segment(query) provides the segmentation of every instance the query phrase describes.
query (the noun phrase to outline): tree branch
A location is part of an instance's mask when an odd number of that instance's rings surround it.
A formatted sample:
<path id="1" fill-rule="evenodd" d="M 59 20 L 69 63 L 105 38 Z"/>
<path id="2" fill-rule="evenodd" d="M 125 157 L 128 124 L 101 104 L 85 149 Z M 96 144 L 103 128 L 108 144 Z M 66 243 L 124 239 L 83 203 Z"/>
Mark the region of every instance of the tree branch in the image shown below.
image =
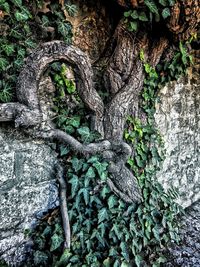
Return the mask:
<path id="1" fill-rule="evenodd" d="M 155 68 L 156 66 L 159 62 L 163 53 L 167 47 L 169 42 L 167 38 L 163 37 L 162 36 L 159 40 L 154 42 L 152 46 L 153 47 L 149 49 L 150 53 L 148 58 L 148 62 L 151 66 Z"/>

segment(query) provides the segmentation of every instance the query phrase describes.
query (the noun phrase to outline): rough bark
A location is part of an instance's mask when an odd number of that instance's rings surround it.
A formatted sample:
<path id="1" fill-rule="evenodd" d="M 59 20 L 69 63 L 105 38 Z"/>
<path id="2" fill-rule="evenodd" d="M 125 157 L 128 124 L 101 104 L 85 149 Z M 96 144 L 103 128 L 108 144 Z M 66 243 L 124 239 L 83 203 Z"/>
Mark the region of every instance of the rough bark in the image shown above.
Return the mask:
<path id="1" fill-rule="evenodd" d="M 91 64 L 87 55 L 79 49 L 73 46 L 69 46 L 60 41 L 55 41 L 43 44 L 34 51 L 27 59 L 18 79 L 16 91 L 19 102 L 15 103 L 0 104 L 0 121 L 14 121 L 16 127 L 26 128 L 26 131 L 36 137 L 47 139 L 53 139 L 70 145 L 73 150 L 84 155 L 101 154 L 109 163 L 109 172 L 110 176 L 107 182 L 113 192 L 128 203 L 141 201 L 141 193 L 136 180 L 132 173 L 126 166 L 127 159 L 132 153 L 130 146 L 123 141 L 124 126 L 130 105 L 137 104 L 143 87 L 144 75 L 143 63 L 139 58 L 138 54 L 141 49 L 145 51 L 146 58 L 150 60 L 153 66 L 157 64 L 163 52 L 167 45 L 167 41 L 162 37 L 159 42 L 150 44 L 146 35 L 142 34 L 135 36 L 127 32 L 122 23 L 120 23 L 115 32 L 116 45 L 105 73 L 105 85 L 110 93 L 110 99 L 105 105 L 94 87 L 92 78 L 93 74 Z M 38 88 L 41 77 L 51 62 L 60 60 L 64 61 L 73 67 L 75 75 L 78 93 L 85 104 L 94 113 L 94 128 L 100 132 L 102 136 L 102 140 L 98 142 L 85 145 L 81 143 L 73 137 L 60 130 L 52 128 L 45 128 L 42 123 L 42 113 L 38 96 Z M 66 187 L 63 177 L 62 169 L 58 168 L 58 173 L 57 177 L 60 184 L 61 210 L 66 240 L 66 247 L 70 247 L 70 241 L 69 222 L 67 212 Z M 153 53 L 149 53 L 150 49 Z"/>

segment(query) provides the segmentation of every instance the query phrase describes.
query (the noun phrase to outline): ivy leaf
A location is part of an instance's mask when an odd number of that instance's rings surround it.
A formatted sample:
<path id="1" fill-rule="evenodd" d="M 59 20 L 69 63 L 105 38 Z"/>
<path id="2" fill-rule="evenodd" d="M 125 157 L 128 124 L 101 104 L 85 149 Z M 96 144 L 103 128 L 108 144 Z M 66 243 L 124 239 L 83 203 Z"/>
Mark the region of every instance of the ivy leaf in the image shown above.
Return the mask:
<path id="1" fill-rule="evenodd" d="M 89 167 L 88 171 L 86 172 L 85 176 L 89 178 L 94 178 L 96 175 L 93 167 Z"/>
<path id="2" fill-rule="evenodd" d="M 106 162 L 100 163 L 102 162 L 97 161 L 99 162 L 93 163 L 93 165 L 96 169 L 98 173 L 98 174 L 103 182 L 104 181 L 105 181 L 107 177 L 106 172 L 108 165 L 108 163 Z"/>
<path id="3" fill-rule="evenodd" d="M 138 25 L 137 21 L 132 21 L 134 22 L 130 22 L 130 30 L 133 31 L 137 31 L 138 27 Z"/>
<path id="4" fill-rule="evenodd" d="M 1 3 L 0 1 L 1 8 L 2 7 L 5 11 L 6 13 L 10 13 L 10 5 L 6 2 Z"/>
<path id="5" fill-rule="evenodd" d="M 76 128 L 78 128 L 80 125 L 80 116 L 75 116 L 69 119 L 69 124 Z"/>
<path id="6" fill-rule="evenodd" d="M 100 223 L 105 220 L 109 218 L 107 211 L 107 209 L 105 208 L 103 208 L 99 210 L 98 215 L 98 223 Z"/>
<path id="7" fill-rule="evenodd" d="M 122 254 L 126 261 L 129 261 L 129 256 L 127 246 L 125 242 L 121 242 L 120 245 L 121 251 L 122 249 Z"/>
<path id="8" fill-rule="evenodd" d="M 0 58 L 0 70 L 6 70 L 6 68 L 9 64 L 9 63 L 5 58 L 1 57 Z"/>
<path id="9" fill-rule="evenodd" d="M 159 3 L 163 6 L 167 6 L 167 0 L 159 0 Z"/>
<path id="10" fill-rule="evenodd" d="M 148 17 L 147 17 L 145 12 L 141 12 L 139 15 L 139 20 L 144 21 L 144 22 L 148 21 Z"/>
<path id="11" fill-rule="evenodd" d="M 120 267 L 120 263 L 118 259 L 116 259 L 114 263 L 113 267 Z"/>
<path id="12" fill-rule="evenodd" d="M 14 47 L 14 45 L 10 44 L 11 45 L 7 44 L 6 45 L 2 45 L 2 48 L 4 52 L 5 52 L 7 56 L 9 56 L 13 54 L 15 50 Z"/>
<path id="13" fill-rule="evenodd" d="M 71 31 L 71 25 L 68 23 L 64 23 L 60 21 L 58 23 L 58 32 L 64 37 L 68 35 L 69 35 L 69 34 Z"/>
<path id="14" fill-rule="evenodd" d="M 71 185 L 71 194 L 73 198 L 78 190 L 79 184 L 79 180 L 78 176 L 74 175 L 73 175 L 71 179 L 68 181 Z"/>
<path id="15" fill-rule="evenodd" d="M 59 235 L 56 233 L 51 237 L 51 245 L 50 250 L 51 252 L 55 250 L 60 247 L 63 241 L 64 241 L 63 237 Z"/>
<path id="16" fill-rule="evenodd" d="M 87 188 L 83 188 L 79 190 L 79 195 L 82 194 L 83 194 L 84 200 L 86 205 L 88 205 L 89 201 L 89 190 L 88 192 Z"/>
<path id="17" fill-rule="evenodd" d="M 89 163 L 94 163 L 98 161 L 99 160 L 97 156 L 93 156 L 88 160 L 86 161 Z"/>
<path id="18" fill-rule="evenodd" d="M 77 172 L 80 170 L 81 170 L 83 164 L 83 160 L 81 159 L 80 161 L 77 157 L 73 157 L 72 161 L 71 159 L 72 167 L 76 173 Z"/>
<path id="19" fill-rule="evenodd" d="M 130 17 L 132 13 L 132 10 L 128 10 L 130 11 L 124 12 L 124 17 Z"/>
<path id="20" fill-rule="evenodd" d="M 138 17 L 138 13 L 137 10 L 133 10 L 131 14 L 131 17 L 134 19 L 138 19 L 139 15 Z"/>
<path id="21" fill-rule="evenodd" d="M 104 186 L 101 191 L 101 196 L 104 200 L 106 196 L 106 195 L 111 192 L 110 191 L 110 190 L 108 186 Z"/>
<path id="22" fill-rule="evenodd" d="M 135 262 L 137 266 L 137 267 L 141 267 L 142 259 L 143 258 L 139 255 L 136 255 L 135 258 Z"/>
<path id="23" fill-rule="evenodd" d="M 34 262 L 35 266 L 39 266 L 43 265 L 45 266 L 47 264 L 48 260 L 48 255 L 45 253 L 41 251 L 35 251 L 34 254 Z"/>
<path id="24" fill-rule="evenodd" d="M 155 239 L 156 238 L 157 241 L 160 241 L 160 237 L 158 229 L 155 227 L 152 229 Z"/>
<path id="25" fill-rule="evenodd" d="M 67 146 L 61 145 L 60 148 L 60 156 L 64 156 L 68 154 L 70 151 L 69 147 Z"/>
<path id="26" fill-rule="evenodd" d="M 117 203 L 118 205 L 118 203 L 117 199 L 115 195 L 111 195 L 108 199 L 108 203 L 109 209 L 112 209 Z"/>
<path id="27" fill-rule="evenodd" d="M 164 8 L 166 9 L 163 9 L 162 13 L 162 17 L 165 19 L 171 15 L 170 10 L 169 8 Z"/>
<path id="28" fill-rule="evenodd" d="M 104 246 L 105 246 L 105 241 L 101 236 L 99 232 L 97 232 L 96 235 L 96 237 L 100 243 Z"/>
<path id="29" fill-rule="evenodd" d="M 103 261 L 103 266 L 106 267 L 111 267 L 111 261 L 109 257 L 107 258 Z"/>
<path id="30" fill-rule="evenodd" d="M 12 0 L 12 1 L 15 6 L 22 7 L 22 0 Z"/>
<path id="31" fill-rule="evenodd" d="M 28 13 L 27 15 L 26 13 L 17 11 L 16 13 L 15 11 L 15 16 L 16 20 L 20 22 L 21 21 L 25 21 L 29 19 Z"/>
<path id="32" fill-rule="evenodd" d="M 73 4 L 65 4 L 65 6 L 70 17 L 71 15 L 72 17 L 75 16 L 78 11 L 77 6 Z"/>
<path id="33" fill-rule="evenodd" d="M 77 129 L 77 131 L 81 136 L 81 140 L 85 143 L 89 141 L 90 139 L 90 134 L 91 136 L 90 129 L 88 127 L 84 126 L 85 127 L 79 127 L 81 128 Z"/>
<path id="34" fill-rule="evenodd" d="M 154 0 L 144 0 L 145 5 L 148 7 L 151 12 L 152 13 L 159 14 L 159 12 L 156 4 Z"/>
<path id="35" fill-rule="evenodd" d="M 174 6 L 175 4 L 175 0 L 168 0 L 170 6 Z"/>
<path id="36" fill-rule="evenodd" d="M 120 267 L 128 267 L 131 266 L 127 263 L 123 261 Z"/>

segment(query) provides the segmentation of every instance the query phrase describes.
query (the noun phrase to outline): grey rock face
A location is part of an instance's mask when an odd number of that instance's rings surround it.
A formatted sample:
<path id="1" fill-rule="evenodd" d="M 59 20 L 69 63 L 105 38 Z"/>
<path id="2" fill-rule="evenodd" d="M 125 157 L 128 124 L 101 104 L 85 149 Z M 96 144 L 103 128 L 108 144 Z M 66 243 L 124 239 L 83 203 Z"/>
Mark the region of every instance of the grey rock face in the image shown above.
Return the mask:
<path id="1" fill-rule="evenodd" d="M 200 104 L 200 81 L 197 80 L 192 84 L 181 79 L 178 83 L 171 83 L 160 90 L 155 118 L 157 126 L 164 140 L 166 155 L 162 169 L 157 176 L 159 181 L 166 189 L 173 186 L 179 190 L 180 198 L 178 201 L 184 208 L 189 206 L 200 198 Z"/>
<path id="2" fill-rule="evenodd" d="M 170 248 L 168 249 L 167 253 L 167 257 L 168 261 L 165 265 L 165 267 L 199 267 L 200 265 L 200 234 L 199 236 L 200 230 L 200 201 L 198 201 L 186 210 L 186 215 L 180 220 L 183 224 L 180 234 L 181 240 L 179 245 L 172 244 Z"/>
<path id="3" fill-rule="evenodd" d="M 24 259 L 30 243 L 24 236 L 24 230 L 31 227 L 37 222 L 37 218 L 41 217 L 43 213 L 59 205 L 57 185 L 55 181 L 55 173 L 54 168 L 56 161 L 56 153 L 47 145 L 41 140 L 33 141 L 22 135 L 12 127 L 6 126 L 4 127 L 0 127 L 0 204 L 0 258 L 5 260 L 10 266 L 18 266 Z"/>

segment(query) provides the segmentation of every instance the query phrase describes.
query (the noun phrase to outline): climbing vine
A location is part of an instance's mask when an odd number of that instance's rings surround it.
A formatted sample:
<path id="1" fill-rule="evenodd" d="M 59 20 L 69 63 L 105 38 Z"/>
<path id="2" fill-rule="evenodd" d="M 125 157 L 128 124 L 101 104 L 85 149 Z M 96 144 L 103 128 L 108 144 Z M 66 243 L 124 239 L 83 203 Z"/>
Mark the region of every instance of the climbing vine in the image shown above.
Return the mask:
<path id="1" fill-rule="evenodd" d="M 53 3 L 50 5 L 46 6 L 44 1 L 34 1 L 31 5 L 26 2 L 28 1 L 20 0 L 0 0 L 0 19 L 2 22 L 0 25 L 0 43 L 1 41 L 0 51 L 0 102 L 9 102 L 15 100 L 15 92 L 17 76 L 24 62 L 24 58 L 41 42 L 49 41 L 56 38 L 63 40 L 67 43 L 71 43 L 72 34 L 71 29 L 71 24 L 65 20 L 64 11 L 65 11 L 59 3 Z M 72 13 L 70 4 L 63 7 Z"/>
<path id="2" fill-rule="evenodd" d="M 171 240 L 179 242 L 177 219 L 177 214 L 184 211 L 175 201 L 178 196 L 177 188 L 170 188 L 166 193 L 154 176 L 160 167 L 164 156 L 162 139 L 155 127 L 153 119 L 158 88 L 170 80 L 176 79 L 185 71 L 186 59 L 188 64 L 191 59 L 184 45 L 180 44 L 174 58 L 166 64 L 161 63 L 155 70 L 146 62 L 142 50 L 140 53 L 140 57 L 144 64 L 146 76 L 142 98 L 141 107 L 147 116 L 146 123 L 129 115 L 127 119 L 127 124 L 124 134 L 124 138 L 133 148 L 134 153 L 127 162 L 137 179 L 142 192 L 143 200 L 141 204 L 127 204 L 112 192 L 106 183 L 108 176 L 107 163 L 97 156 L 83 158 L 72 153 L 69 147 L 58 145 L 58 149 L 66 167 L 66 177 L 68 184 L 68 209 L 72 233 L 72 243 L 71 248 L 63 251 L 62 246 L 64 239 L 60 218 L 53 215 L 47 216 L 42 223 L 31 236 L 35 242 L 35 251 L 33 255 L 33 267 L 37 264 L 56 266 L 138 266 L 161 266 L 166 260 L 163 251 Z M 57 95 L 54 100 L 58 114 L 57 123 L 60 128 L 73 135 L 83 142 L 90 142 L 98 138 L 89 128 L 86 111 L 82 102 L 76 93 L 76 89 L 71 90 L 71 83 L 63 75 L 63 69 L 67 69 L 67 65 L 60 65 L 60 70 L 53 77 L 57 90 Z M 76 103 L 71 111 L 66 109 L 66 97 L 71 99 L 67 101 Z"/>
<path id="3" fill-rule="evenodd" d="M 176 215 L 182 210 L 174 201 L 178 194 L 175 187 L 166 192 L 156 180 L 155 176 L 163 158 L 162 145 L 162 140 L 154 125 L 154 116 L 156 98 L 159 87 L 185 73 L 186 68 L 192 60 L 187 51 L 187 45 L 180 42 L 178 50 L 174 49 L 171 59 L 165 61 L 161 59 L 160 64 L 154 69 L 145 57 L 145 52 L 141 49 L 140 56 L 145 72 L 144 89 L 143 87 L 141 108 L 145 115 L 145 121 L 135 118 L 130 114 L 127 118 L 124 139 L 132 146 L 134 153 L 128 160 L 127 164 L 137 178 L 143 199 L 140 204 L 127 204 L 111 191 L 107 183 L 108 176 L 108 163 L 99 155 L 83 157 L 75 153 L 66 145 L 59 143 L 56 146 L 60 159 L 65 167 L 65 176 L 67 183 L 67 195 L 68 211 L 72 233 L 71 248 L 63 251 L 64 235 L 61 220 L 56 210 L 41 219 L 41 223 L 32 232 L 26 231 L 25 234 L 35 242 L 27 266 L 106 266 L 122 267 L 135 266 L 160 266 L 165 260 L 163 250 L 171 240 L 179 242 Z M 17 75 L 29 50 L 33 49 L 41 41 L 52 40 L 55 36 L 71 43 L 71 25 L 67 23 L 58 3 L 44 6 L 43 2 L 37 1 L 35 7 L 37 11 L 33 12 L 28 5 L 19 0 L 8 1 L 0 0 L 0 7 L 3 11 L 4 33 L 2 40 L 0 64 L 2 75 L 0 86 L 0 102 L 10 102 L 14 97 L 14 89 Z M 66 64 L 54 63 L 49 72 L 57 91 L 54 100 L 54 109 L 57 114 L 54 120 L 55 124 L 66 133 L 71 135 L 84 144 L 90 143 L 101 138 L 98 133 L 90 130 L 89 119 L 86 109 L 77 92 L 74 79 L 66 76 L 72 71 Z M 137 31 L 138 27 L 147 21 L 151 23 L 162 19 L 167 19 L 170 15 L 170 7 L 174 5 L 174 1 L 160 1 L 156 4 L 152 1 L 144 0 L 145 10 L 130 10 L 124 13 L 130 30 Z M 77 10 L 75 5 L 66 5 L 66 10 L 73 16 Z M 36 24 L 41 31 L 43 37 L 38 40 L 33 29 Z M 34 16 L 37 16 L 39 23 L 35 24 Z M 48 14 L 47 9 L 50 9 L 51 19 Z"/>

